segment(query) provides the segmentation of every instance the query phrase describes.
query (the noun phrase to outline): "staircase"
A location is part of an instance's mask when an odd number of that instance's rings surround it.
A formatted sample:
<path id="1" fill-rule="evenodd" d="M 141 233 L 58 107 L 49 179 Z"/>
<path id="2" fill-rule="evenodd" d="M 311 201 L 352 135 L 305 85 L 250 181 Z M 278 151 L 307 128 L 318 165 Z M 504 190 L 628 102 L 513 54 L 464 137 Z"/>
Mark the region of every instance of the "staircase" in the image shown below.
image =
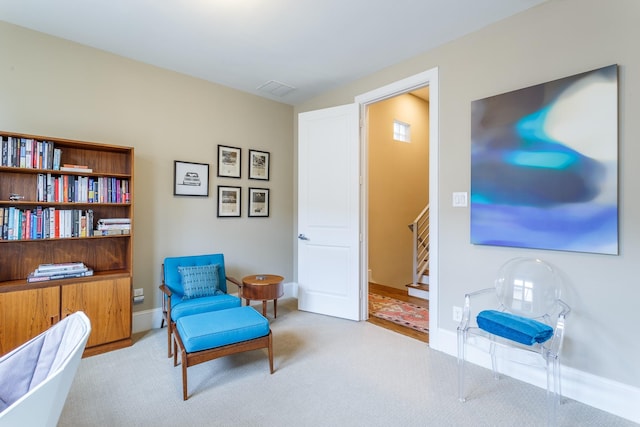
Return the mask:
<path id="1" fill-rule="evenodd" d="M 427 205 L 414 221 L 408 226 L 413 235 L 413 282 L 407 285 L 408 295 L 428 300 L 429 298 L 429 205 Z"/>

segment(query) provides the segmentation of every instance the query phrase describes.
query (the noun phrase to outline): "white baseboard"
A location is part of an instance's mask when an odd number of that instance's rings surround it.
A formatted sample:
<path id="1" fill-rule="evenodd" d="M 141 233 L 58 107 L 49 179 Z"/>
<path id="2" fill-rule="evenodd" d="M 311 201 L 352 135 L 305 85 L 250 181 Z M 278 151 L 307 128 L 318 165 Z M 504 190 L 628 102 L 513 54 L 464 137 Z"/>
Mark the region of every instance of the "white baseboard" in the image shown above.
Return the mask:
<path id="1" fill-rule="evenodd" d="M 162 308 L 155 308 L 153 309 L 138 311 L 133 313 L 133 317 L 132 332 L 135 333 L 142 332 L 160 327 L 162 322 Z M 297 284 L 293 283 L 283 283 L 284 290 L 284 294 L 282 298 L 291 297 L 297 297 Z M 237 296 L 237 293 L 233 294 Z"/>
<path id="2" fill-rule="evenodd" d="M 162 308 L 156 308 L 152 309 L 134 312 L 133 315 L 132 333 L 137 333 L 147 331 L 153 329 L 160 328 L 162 320 Z"/>
<path id="3" fill-rule="evenodd" d="M 562 392 L 563 396 L 632 421 L 640 424 L 640 388 L 634 387 L 562 365 Z M 500 363 L 499 369 L 503 374 L 542 388 L 546 390 L 546 375 L 544 371 L 535 369 L 503 359 Z M 457 333 L 440 329 L 438 333 L 438 348 L 434 348 L 457 358 Z M 468 347 L 466 360 L 480 366 L 491 369 L 489 355 L 472 347 Z"/>

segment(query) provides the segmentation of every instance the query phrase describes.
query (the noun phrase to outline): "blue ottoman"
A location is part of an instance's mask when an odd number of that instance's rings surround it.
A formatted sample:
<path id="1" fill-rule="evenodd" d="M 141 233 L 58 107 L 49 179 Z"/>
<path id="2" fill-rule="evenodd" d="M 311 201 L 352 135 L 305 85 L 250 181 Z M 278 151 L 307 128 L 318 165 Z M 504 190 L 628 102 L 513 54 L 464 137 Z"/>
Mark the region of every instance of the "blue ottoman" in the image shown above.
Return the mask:
<path id="1" fill-rule="evenodd" d="M 264 348 L 268 349 L 270 372 L 274 372 L 273 363 L 272 336 L 268 320 L 253 308 L 249 306 L 245 306 L 191 315 L 179 318 L 176 323 L 176 330 L 174 336 L 174 366 L 177 366 L 177 354 L 179 348 L 181 356 L 183 387 L 183 399 L 187 401 L 187 368 L 214 359 L 236 353 Z"/>

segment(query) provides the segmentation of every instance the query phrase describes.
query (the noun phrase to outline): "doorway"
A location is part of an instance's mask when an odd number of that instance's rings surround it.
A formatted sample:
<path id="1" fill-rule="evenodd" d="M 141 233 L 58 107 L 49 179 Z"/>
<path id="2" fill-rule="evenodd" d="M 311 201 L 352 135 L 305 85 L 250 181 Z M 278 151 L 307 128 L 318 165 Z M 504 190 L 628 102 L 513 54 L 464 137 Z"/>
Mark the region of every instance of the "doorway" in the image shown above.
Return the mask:
<path id="1" fill-rule="evenodd" d="M 429 204 L 429 86 L 411 91 L 368 105 L 367 122 L 368 172 L 368 212 L 369 314 L 370 322 L 428 343 L 428 301 L 409 294 L 409 284 L 415 285 L 414 245 L 413 224 Z M 415 240 L 428 248 L 428 233 L 424 239 Z M 426 261 L 424 248 L 419 247 L 419 252 Z"/>
<path id="2" fill-rule="evenodd" d="M 372 104 L 368 108 L 367 136 L 368 156 L 368 255 L 370 281 L 402 290 L 407 290 L 406 285 L 413 282 L 413 238 L 410 225 L 429 203 L 429 115 L 428 86 Z M 401 127 L 402 133 L 397 132 L 396 127 Z"/>
<path id="3" fill-rule="evenodd" d="M 439 69 L 435 68 L 356 97 L 356 101 L 360 107 L 365 130 L 370 128 L 369 107 L 378 102 L 407 94 L 422 88 L 428 87 L 429 94 L 428 129 L 429 140 L 428 155 L 428 198 L 430 205 L 430 277 L 429 290 L 430 328 L 429 339 L 431 347 L 438 348 L 438 229 L 438 73 Z M 368 295 L 370 237 L 369 232 L 369 199 L 370 195 L 369 180 L 369 140 L 368 131 L 361 132 L 361 159 L 362 171 L 361 206 L 363 206 L 361 222 L 363 239 L 361 250 L 361 287 L 363 296 Z M 361 301 L 361 313 L 368 313 L 368 298 L 364 297 Z"/>

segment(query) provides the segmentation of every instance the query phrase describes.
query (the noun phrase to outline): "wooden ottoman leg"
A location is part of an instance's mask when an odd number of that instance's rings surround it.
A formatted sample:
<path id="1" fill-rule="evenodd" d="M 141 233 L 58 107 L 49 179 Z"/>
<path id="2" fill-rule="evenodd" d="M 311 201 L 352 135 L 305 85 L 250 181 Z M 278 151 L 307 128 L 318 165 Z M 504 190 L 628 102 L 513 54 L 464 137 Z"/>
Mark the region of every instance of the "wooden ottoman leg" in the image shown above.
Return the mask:
<path id="1" fill-rule="evenodd" d="M 187 401 L 187 355 L 186 351 L 183 347 L 181 350 L 182 367 L 183 391 L 183 400 Z"/>
<path id="2" fill-rule="evenodd" d="M 174 335 L 174 347 L 173 351 L 174 361 L 174 368 L 177 364 L 177 359 L 178 349 L 180 350 L 181 360 L 182 381 L 183 385 L 183 400 L 187 400 L 187 378 L 188 356 L 185 347 L 179 334 L 177 328 Z"/>
<path id="3" fill-rule="evenodd" d="M 174 367 L 177 366 L 177 353 L 178 347 L 177 340 L 178 339 L 174 338 L 173 345 L 173 357 Z"/>
<path id="4" fill-rule="evenodd" d="M 274 371 L 273 364 L 273 354 L 272 339 L 272 335 L 271 331 L 269 331 L 268 340 L 268 352 L 270 368 L 270 372 L 272 375 Z"/>

